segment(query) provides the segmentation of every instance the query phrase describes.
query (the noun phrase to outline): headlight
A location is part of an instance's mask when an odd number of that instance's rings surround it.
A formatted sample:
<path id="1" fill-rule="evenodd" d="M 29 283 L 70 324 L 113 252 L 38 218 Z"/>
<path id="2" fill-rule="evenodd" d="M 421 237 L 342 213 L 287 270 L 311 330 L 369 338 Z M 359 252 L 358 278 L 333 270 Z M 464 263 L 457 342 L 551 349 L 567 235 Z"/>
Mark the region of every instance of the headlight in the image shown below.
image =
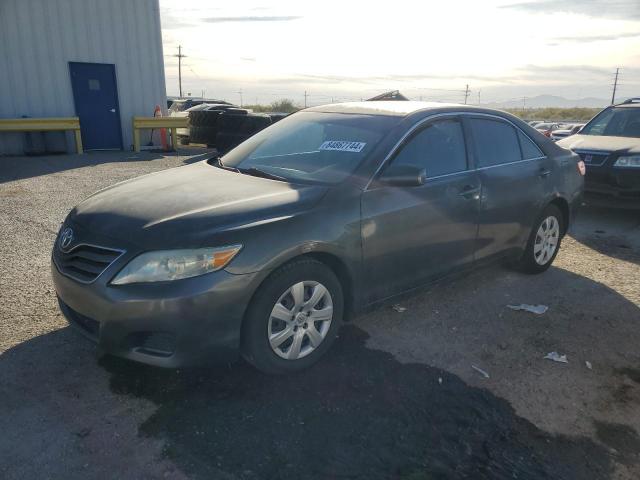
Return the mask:
<path id="1" fill-rule="evenodd" d="M 621 156 L 614 162 L 614 167 L 631 167 L 640 168 L 640 155 L 634 155 L 632 156 Z"/>
<path id="2" fill-rule="evenodd" d="M 141 254 L 129 262 L 116 276 L 111 283 L 117 285 L 145 282 L 156 282 L 182 279 L 201 275 L 222 269 L 232 260 L 242 247 L 240 244 L 217 248 L 209 248 L 174 250 L 154 251 Z"/>

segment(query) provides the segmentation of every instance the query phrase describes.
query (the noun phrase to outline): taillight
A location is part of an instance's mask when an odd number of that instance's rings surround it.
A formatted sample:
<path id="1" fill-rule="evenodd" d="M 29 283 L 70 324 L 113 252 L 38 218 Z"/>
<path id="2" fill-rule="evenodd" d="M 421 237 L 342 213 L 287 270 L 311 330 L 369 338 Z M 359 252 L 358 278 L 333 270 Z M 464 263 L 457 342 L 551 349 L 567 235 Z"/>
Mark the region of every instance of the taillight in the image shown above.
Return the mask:
<path id="1" fill-rule="evenodd" d="M 545 131 L 543 134 L 547 137 L 550 137 L 551 135 L 551 130 L 547 130 L 549 131 Z"/>
<path id="2" fill-rule="evenodd" d="M 577 163 L 577 167 L 580 174 L 580 175 L 584 176 L 586 173 L 586 167 L 584 161 L 580 160 Z"/>

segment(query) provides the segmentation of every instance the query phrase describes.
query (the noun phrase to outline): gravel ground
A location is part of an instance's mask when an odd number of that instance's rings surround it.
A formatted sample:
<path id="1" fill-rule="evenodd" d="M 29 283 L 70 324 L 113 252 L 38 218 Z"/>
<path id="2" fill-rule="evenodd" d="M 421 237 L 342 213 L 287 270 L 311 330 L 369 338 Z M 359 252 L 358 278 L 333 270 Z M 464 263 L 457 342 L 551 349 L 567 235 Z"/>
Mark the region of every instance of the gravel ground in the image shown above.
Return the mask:
<path id="1" fill-rule="evenodd" d="M 177 155 L 110 153 L 32 158 L 0 158 L 0 260 L 4 266 L 0 287 L 0 478 L 408 478 L 530 478 L 640 478 L 640 212 L 585 208 L 552 267 L 544 276 L 525 276 L 497 266 L 397 299 L 403 313 L 387 305 L 358 316 L 346 329 L 327 359 L 305 373 L 287 377 L 265 377 L 242 364 L 211 370 L 162 371 L 110 358 L 98 360 L 91 345 L 70 330 L 58 311 L 49 276 L 49 254 L 58 226 L 70 208 L 94 191 L 127 178 L 200 160 L 205 152 L 186 148 Z M 550 309 L 542 316 L 509 310 L 506 304 L 546 304 Z M 551 350 L 568 355 L 568 365 L 542 359 Z M 472 365 L 488 373 L 487 379 Z"/>

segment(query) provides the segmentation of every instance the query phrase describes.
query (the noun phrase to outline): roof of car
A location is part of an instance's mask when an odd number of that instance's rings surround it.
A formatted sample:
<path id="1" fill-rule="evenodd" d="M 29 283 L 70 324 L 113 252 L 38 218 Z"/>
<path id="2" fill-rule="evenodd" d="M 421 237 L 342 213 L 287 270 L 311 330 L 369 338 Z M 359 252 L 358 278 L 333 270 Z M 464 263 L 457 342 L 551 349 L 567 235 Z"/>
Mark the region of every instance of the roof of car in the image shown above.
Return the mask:
<path id="1" fill-rule="evenodd" d="M 468 105 L 464 105 L 452 103 L 426 102 L 412 101 L 364 101 L 362 102 L 351 102 L 331 104 L 308 108 L 304 111 L 318 112 L 337 113 L 368 114 L 373 115 L 407 116 L 418 111 L 441 108 L 456 107 L 469 107 Z"/>
<path id="2" fill-rule="evenodd" d="M 633 97 L 625 100 L 619 103 L 611 105 L 611 106 L 615 107 L 636 108 L 640 107 L 640 97 Z"/>

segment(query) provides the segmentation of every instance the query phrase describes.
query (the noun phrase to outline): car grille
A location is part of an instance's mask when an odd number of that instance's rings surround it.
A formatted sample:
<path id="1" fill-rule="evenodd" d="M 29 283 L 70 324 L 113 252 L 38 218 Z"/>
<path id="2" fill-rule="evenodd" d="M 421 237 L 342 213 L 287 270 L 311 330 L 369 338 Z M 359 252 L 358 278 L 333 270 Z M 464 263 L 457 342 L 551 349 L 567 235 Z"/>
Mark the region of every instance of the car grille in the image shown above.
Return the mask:
<path id="1" fill-rule="evenodd" d="M 587 166 L 600 166 L 604 164 L 610 153 L 604 152 L 586 152 L 576 151 L 580 157 L 584 162 Z"/>
<path id="2" fill-rule="evenodd" d="M 118 258 L 124 253 L 124 251 L 91 245 L 81 244 L 74 247 L 68 252 L 62 252 L 56 243 L 53 255 L 54 261 L 58 269 L 61 273 L 78 281 L 84 283 L 91 283 L 100 275 Z"/>

